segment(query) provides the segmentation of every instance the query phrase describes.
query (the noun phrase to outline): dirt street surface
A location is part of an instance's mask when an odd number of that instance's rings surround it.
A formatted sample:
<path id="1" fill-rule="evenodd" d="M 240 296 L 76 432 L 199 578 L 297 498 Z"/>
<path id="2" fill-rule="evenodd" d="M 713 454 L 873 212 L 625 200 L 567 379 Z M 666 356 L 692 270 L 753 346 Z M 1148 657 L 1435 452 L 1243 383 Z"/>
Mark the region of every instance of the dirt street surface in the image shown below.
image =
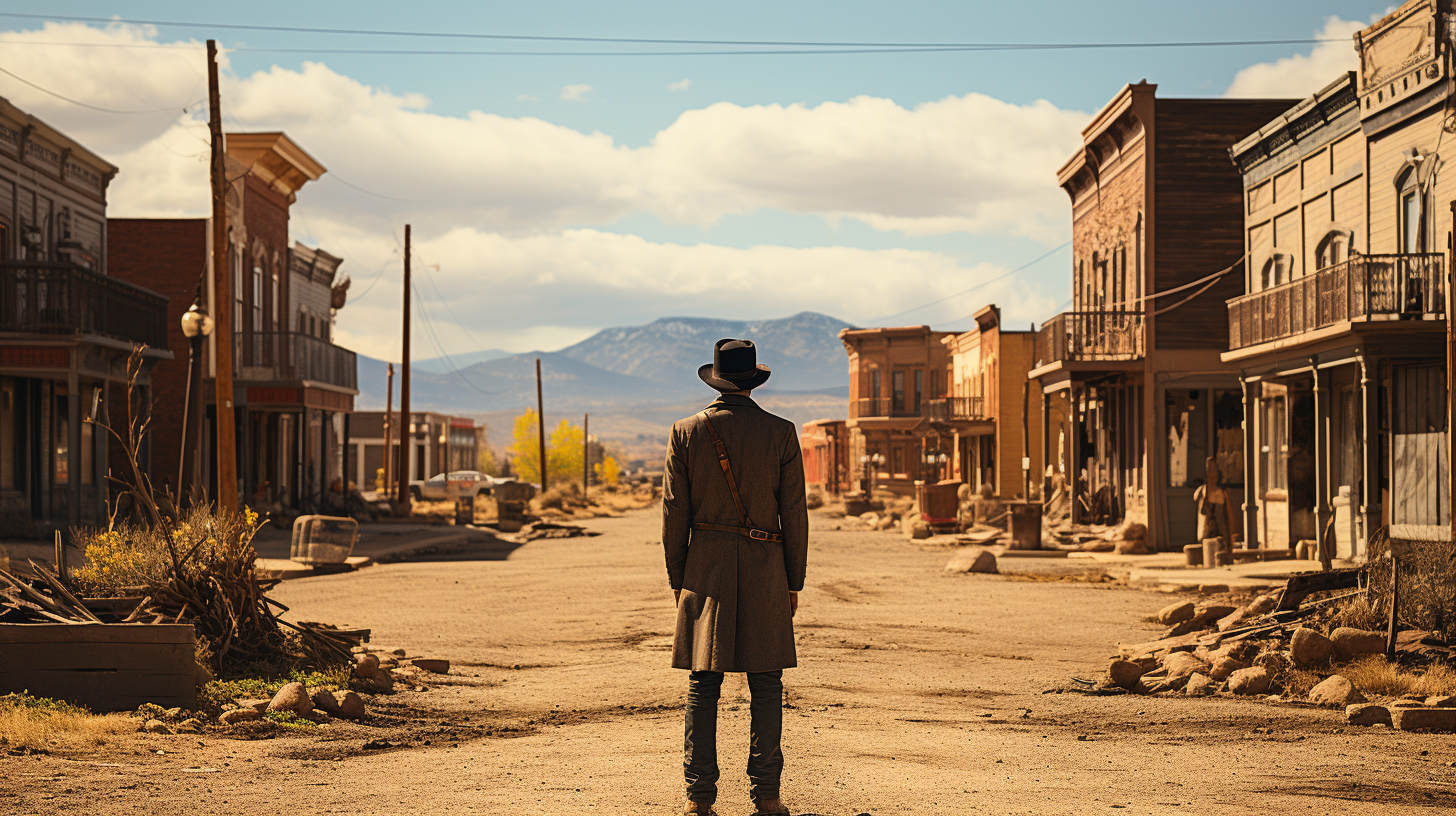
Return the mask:
<path id="1" fill-rule="evenodd" d="M 1166 595 L 1079 582 L 943 573 L 949 551 L 924 549 L 897 534 L 830 531 L 831 520 L 815 516 L 808 582 L 797 621 L 800 668 L 786 672 L 784 798 L 795 814 L 1083 814 L 1408 813 L 1450 809 L 1456 747 L 1451 738 L 1346 727 L 1337 712 L 1246 700 L 1079 695 L 1070 677 L 1098 678 L 1118 640 L 1149 640 L 1156 630 L 1142 619 L 1168 602 Z M 136 735 L 94 756 L 0 756 L 0 813 L 279 814 L 674 814 L 682 808 L 681 727 L 686 674 L 667 668 L 673 612 L 653 510 L 591 522 L 601 537 L 539 541 L 479 560 L 396 564 L 283 584 L 274 594 L 300 618 L 373 628 L 375 643 L 452 660 L 452 673 L 428 689 L 379 698 L 367 724 L 338 723 L 273 739 L 246 741 L 222 735 Z M 751 813 L 746 791 L 747 688 L 739 674 L 725 683 L 719 755 L 724 769 L 718 808 L 723 815 Z"/>

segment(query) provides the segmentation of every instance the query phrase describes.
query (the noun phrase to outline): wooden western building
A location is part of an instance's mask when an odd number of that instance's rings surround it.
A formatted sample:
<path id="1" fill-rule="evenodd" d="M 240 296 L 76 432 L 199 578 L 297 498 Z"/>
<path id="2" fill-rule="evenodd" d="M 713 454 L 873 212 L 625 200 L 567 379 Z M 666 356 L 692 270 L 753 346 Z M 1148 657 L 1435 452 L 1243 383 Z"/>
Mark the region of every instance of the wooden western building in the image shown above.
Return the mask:
<path id="1" fill-rule="evenodd" d="M 1450 45 L 1441 34 L 1450 4 L 1421 1 L 1408 3 L 1355 36 L 1361 67 L 1293 107 L 1235 146 L 1231 153 L 1243 176 L 1248 293 L 1228 302 L 1229 349 L 1222 358 L 1240 371 L 1251 434 L 1246 443 L 1247 480 L 1253 488 L 1244 509 L 1246 527 L 1256 530 L 1264 546 L 1280 547 L 1322 538 L 1328 528 L 1334 557 L 1363 559 L 1370 535 L 1384 525 L 1399 538 L 1442 539 L 1449 537 L 1446 370 L 1447 249 L 1451 246 L 1456 179 L 1440 171 L 1451 134 L 1441 131 L 1449 104 Z"/>
<path id="2" fill-rule="evenodd" d="M 854 470 L 850 462 L 850 436 L 846 420 L 819 419 L 804 424 L 800 437 L 801 448 L 807 486 L 818 488 L 833 496 L 850 490 L 849 481 Z"/>
<path id="3" fill-rule="evenodd" d="M 56 129 L 0 98 L 0 536 L 36 536 L 78 525 L 106 524 L 110 464 L 121 453 L 109 445 L 106 433 L 86 420 L 94 417 L 126 431 L 126 363 L 134 345 L 146 346 L 135 399 L 143 407 L 153 400 L 152 367 L 173 357 L 167 346 L 167 297 L 113 276 L 108 267 L 107 186 L 118 169 Z M 146 444 L 140 452 L 143 466 L 150 459 Z"/>
<path id="4" fill-rule="evenodd" d="M 1195 489 L 1205 481 L 1205 458 L 1216 459 L 1225 485 L 1240 495 L 1243 471 L 1242 406 L 1238 373 L 1219 358 L 1226 347 L 1226 300 L 1243 292 L 1244 198 L 1239 172 L 1227 162 L 1228 148 L 1292 106 L 1295 100 L 1159 99 L 1153 84 L 1126 85 L 1082 131 L 1082 146 L 1058 172 L 1058 181 L 1071 200 L 1073 225 L 1072 310 L 1050 319 L 1038 332 L 1034 378 L 1043 394 L 1042 457 L 1037 464 L 1050 481 L 1071 489 L 1074 519 L 1086 522 L 1140 521 L 1148 526 L 1149 542 L 1161 549 L 1177 549 L 1196 540 Z"/>
<path id="5" fill-rule="evenodd" d="M 289 240 L 289 212 L 299 190 L 326 170 L 283 132 L 227 134 L 227 211 L 232 293 L 212 292 L 210 219 L 111 219 L 108 258 L 120 277 L 167 292 L 171 298 L 167 316 L 168 346 L 177 359 L 156 371 L 157 384 L 173 397 L 158 402 L 153 428 L 158 440 L 153 479 L 158 486 L 177 482 L 189 344 L 178 327 L 181 314 L 195 301 L 210 311 L 232 309 L 233 337 L 210 336 L 205 346 L 204 399 L 208 412 L 204 423 L 202 464 L 210 479 L 209 495 L 215 495 L 215 422 L 212 351 L 218 342 L 232 342 L 235 374 L 235 422 L 239 494 L 244 504 L 261 509 L 316 511 L 334 507 L 342 495 L 333 489 L 353 464 L 346 464 L 348 420 L 357 392 L 356 353 L 333 343 L 334 314 L 344 305 L 349 281 L 338 273 L 342 258 Z"/>
<path id="6" fill-rule="evenodd" d="M 1029 330 L 1021 331 L 1007 330 L 1002 324 L 1000 311 L 993 303 L 975 312 L 976 329 L 941 339 L 951 353 L 951 385 L 946 398 L 931 402 L 930 421 L 942 436 L 950 436 L 954 454 L 952 469 L 954 477 L 976 489 L 989 484 L 996 496 L 1024 496 L 1029 469 L 1023 470 L 1024 458 L 1037 463 L 1041 458 L 1042 395 L 1031 392 L 1027 376 L 1035 360 L 1036 332 Z M 1039 488 L 1041 479 L 1037 477 L 1034 484 Z"/>
<path id="7" fill-rule="evenodd" d="M 942 341 L 955 333 L 931 330 L 927 325 L 891 328 L 845 329 L 838 332 L 849 357 L 849 463 L 853 471 L 848 481 L 852 490 L 869 491 L 872 486 L 911 496 L 917 481 L 937 482 L 949 476 L 950 445 L 931 447 L 926 436 L 932 432 L 928 423 L 933 401 L 945 397 L 949 379 L 951 352 Z M 928 455 L 938 458 L 934 465 L 926 462 Z M 941 453 L 946 454 L 947 463 L 938 461 Z"/>

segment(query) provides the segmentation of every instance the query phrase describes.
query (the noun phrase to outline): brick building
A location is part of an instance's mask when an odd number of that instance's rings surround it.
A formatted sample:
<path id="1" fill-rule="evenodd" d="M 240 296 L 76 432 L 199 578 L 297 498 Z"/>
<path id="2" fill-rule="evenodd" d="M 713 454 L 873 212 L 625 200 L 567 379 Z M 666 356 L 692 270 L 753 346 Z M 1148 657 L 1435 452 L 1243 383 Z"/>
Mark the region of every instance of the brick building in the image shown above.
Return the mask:
<path id="1" fill-rule="evenodd" d="M 157 389 L 175 397 L 158 401 L 154 428 L 159 442 L 152 470 L 156 484 L 176 484 L 186 385 L 188 344 L 179 327 L 180 315 L 196 300 L 214 314 L 219 307 L 232 309 L 235 388 L 234 416 L 240 497 L 251 506 L 309 510 L 329 504 L 330 486 L 345 473 L 349 413 L 357 392 L 356 354 L 331 342 L 334 311 L 343 306 L 348 282 L 337 280 L 341 259 L 321 250 L 289 242 L 289 209 L 301 188 L 326 170 L 283 133 L 231 133 L 226 136 L 228 176 L 227 216 L 233 292 L 220 296 L 211 289 L 211 219 L 112 219 L 108 260 L 119 277 L 159 288 L 172 298 L 167 317 L 168 346 L 177 359 L 156 371 Z M 203 470 L 214 481 L 215 421 L 212 356 L 215 344 L 225 339 L 213 335 L 205 344 Z"/>
<path id="2" fill-rule="evenodd" d="M 0 535 L 41 535 L 52 529 L 106 523 L 109 486 L 105 477 L 115 452 L 89 420 L 96 405 L 100 420 L 124 428 L 126 362 L 134 343 L 147 346 L 137 397 L 142 406 L 152 400 L 152 366 L 172 358 L 166 347 L 167 298 L 158 292 L 130 284 L 109 274 L 105 192 L 117 168 L 55 129 L 0 98 Z M 139 451 L 145 466 L 149 450 Z"/>
<path id="3" fill-rule="evenodd" d="M 1228 148 L 1293 106 L 1294 100 L 1158 99 L 1155 86 L 1144 82 L 1124 87 L 1082 130 L 1083 145 L 1058 172 L 1058 181 L 1071 200 L 1073 224 L 1073 309 L 1044 323 L 1037 338 L 1037 366 L 1030 374 L 1043 391 L 1043 460 L 1039 464 L 1070 485 L 1074 518 L 1085 521 L 1137 520 L 1147 524 L 1152 545 L 1174 550 L 1196 540 L 1197 517 L 1192 495 L 1204 478 L 1203 458 L 1214 457 L 1241 502 L 1243 464 L 1242 405 L 1237 372 L 1219 358 L 1228 345 L 1225 300 L 1243 294 L 1244 196 L 1240 176 L 1227 160 Z"/>

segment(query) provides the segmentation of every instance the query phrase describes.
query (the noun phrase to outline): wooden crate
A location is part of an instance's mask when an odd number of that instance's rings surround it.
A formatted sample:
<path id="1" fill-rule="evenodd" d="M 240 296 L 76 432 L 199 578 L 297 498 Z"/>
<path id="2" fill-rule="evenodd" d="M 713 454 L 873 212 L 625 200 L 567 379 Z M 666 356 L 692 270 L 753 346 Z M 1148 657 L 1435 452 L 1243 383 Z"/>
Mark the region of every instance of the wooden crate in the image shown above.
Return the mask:
<path id="1" fill-rule="evenodd" d="M 33 695 L 66 700 L 100 712 L 133 710 L 143 703 L 191 709 L 196 706 L 194 640 L 193 626 L 185 624 L 0 624 L 0 693 L 27 691 Z"/>

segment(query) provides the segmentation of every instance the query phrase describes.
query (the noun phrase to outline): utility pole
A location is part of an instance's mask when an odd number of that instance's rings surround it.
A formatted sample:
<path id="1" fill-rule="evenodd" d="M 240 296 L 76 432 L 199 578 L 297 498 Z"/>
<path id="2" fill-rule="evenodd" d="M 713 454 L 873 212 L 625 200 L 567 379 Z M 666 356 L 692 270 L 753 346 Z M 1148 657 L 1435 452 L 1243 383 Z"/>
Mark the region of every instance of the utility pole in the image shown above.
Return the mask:
<path id="1" fill-rule="evenodd" d="M 589 494 L 590 464 L 590 455 L 589 412 L 584 417 L 583 440 L 583 497 Z"/>
<path id="2" fill-rule="evenodd" d="M 233 287 L 228 246 L 225 149 L 221 120 L 216 40 L 207 40 L 211 153 L 210 175 L 212 199 L 212 261 L 214 305 L 215 395 L 217 466 L 217 500 L 220 508 L 238 509 L 233 375 L 234 307 Z"/>
<path id="3" fill-rule="evenodd" d="M 383 420 L 384 444 L 383 467 L 384 472 L 382 490 L 388 496 L 394 488 L 391 478 L 394 457 L 392 443 L 394 427 L 393 418 L 393 391 L 394 369 L 393 363 L 387 363 L 387 392 L 386 409 Z"/>
<path id="4" fill-rule="evenodd" d="M 542 389 L 541 363 L 538 357 L 535 361 L 536 384 L 538 408 L 538 446 L 539 454 L 541 490 L 543 495 L 547 488 L 546 439 L 544 429 L 544 407 Z"/>
<path id="5" fill-rule="evenodd" d="M 404 228 L 402 338 L 400 425 L 400 448 L 396 473 L 397 482 L 396 515 L 405 516 L 410 515 L 409 472 L 409 458 L 412 436 L 409 432 L 410 422 L 410 402 L 411 274 L 411 225 L 406 224 Z"/>

